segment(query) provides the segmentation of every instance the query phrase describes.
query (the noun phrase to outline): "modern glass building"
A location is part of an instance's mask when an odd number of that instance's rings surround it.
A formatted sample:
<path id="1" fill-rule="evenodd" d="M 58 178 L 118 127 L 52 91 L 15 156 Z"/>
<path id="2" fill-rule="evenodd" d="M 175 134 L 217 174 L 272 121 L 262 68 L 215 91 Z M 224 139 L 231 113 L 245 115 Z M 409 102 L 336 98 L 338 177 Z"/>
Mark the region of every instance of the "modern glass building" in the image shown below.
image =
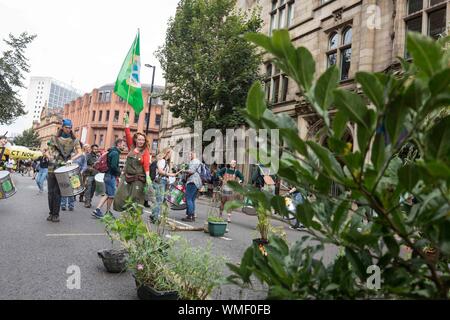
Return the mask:
<path id="1" fill-rule="evenodd" d="M 67 84 L 49 77 L 31 77 L 28 92 L 27 111 L 31 113 L 33 122 L 39 122 L 42 109 L 46 104 L 49 109 L 62 108 L 65 104 L 70 102 L 81 96 L 81 91 L 78 90 Z"/>

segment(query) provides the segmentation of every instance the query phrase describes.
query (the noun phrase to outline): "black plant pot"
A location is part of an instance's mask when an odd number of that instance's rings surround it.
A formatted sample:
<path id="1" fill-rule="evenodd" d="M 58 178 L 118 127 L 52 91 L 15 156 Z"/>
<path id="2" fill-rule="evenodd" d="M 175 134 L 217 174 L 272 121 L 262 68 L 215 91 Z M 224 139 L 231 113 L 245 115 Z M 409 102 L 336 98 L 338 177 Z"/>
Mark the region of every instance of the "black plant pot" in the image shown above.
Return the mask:
<path id="1" fill-rule="evenodd" d="M 257 245 L 265 245 L 269 244 L 269 241 L 265 239 L 257 238 L 259 239 L 253 239 L 253 243 Z"/>
<path id="2" fill-rule="evenodd" d="M 133 275 L 137 289 L 137 294 L 140 300 L 178 300 L 179 296 L 177 291 L 160 291 L 156 290 L 150 286 L 148 285 L 142 284 L 140 285 L 136 279 L 135 275 Z"/>
<path id="3" fill-rule="evenodd" d="M 119 250 L 112 249 L 108 250 L 107 249 L 98 251 L 98 255 L 102 260 L 105 267 L 108 272 L 113 273 L 119 273 L 123 272 L 127 270 L 127 262 L 128 254 L 125 249 Z"/>

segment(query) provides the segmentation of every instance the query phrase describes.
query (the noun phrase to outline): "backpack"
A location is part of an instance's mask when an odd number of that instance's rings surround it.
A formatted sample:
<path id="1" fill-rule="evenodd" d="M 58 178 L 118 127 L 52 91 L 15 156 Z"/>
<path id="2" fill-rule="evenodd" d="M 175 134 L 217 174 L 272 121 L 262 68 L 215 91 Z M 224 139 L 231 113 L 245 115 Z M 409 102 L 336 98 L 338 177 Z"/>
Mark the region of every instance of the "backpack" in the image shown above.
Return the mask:
<path id="1" fill-rule="evenodd" d="M 153 182 L 155 182 L 156 178 L 157 164 L 157 160 L 155 160 L 151 163 L 150 168 L 150 177 Z"/>
<path id="2" fill-rule="evenodd" d="M 108 152 L 104 152 L 94 164 L 93 167 L 96 170 L 101 173 L 106 173 L 108 170 Z"/>
<path id="3" fill-rule="evenodd" d="M 210 169 L 203 163 L 201 163 L 197 169 L 197 171 L 199 174 L 202 181 L 202 183 L 211 183 L 212 179 L 212 175 Z"/>

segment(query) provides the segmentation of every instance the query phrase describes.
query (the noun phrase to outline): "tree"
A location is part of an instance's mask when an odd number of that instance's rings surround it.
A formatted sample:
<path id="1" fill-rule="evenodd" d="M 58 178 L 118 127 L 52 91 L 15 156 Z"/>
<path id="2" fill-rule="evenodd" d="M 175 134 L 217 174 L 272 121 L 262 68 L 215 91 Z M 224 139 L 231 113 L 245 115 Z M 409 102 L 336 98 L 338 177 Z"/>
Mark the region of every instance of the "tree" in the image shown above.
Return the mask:
<path id="1" fill-rule="evenodd" d="M 10 124 L 19 116 L 25 115 L 24 106 L 19 97 L 18 96 L 18 90 L 25 87 L 23 83 L 24 77 L 23 72 L 29 73 L 28 59 L 24 56 L 24 52 L 28 45 L 35 39 L 36 35 L 30 35 L 24 31 L 18 38 L 9 33 L 9 40 L 3 40 L 10 48 L 2 53 L 0 57 L 0 124 Z"/>
<path id="2" fill-rule="evenodd" d="M 450 277 L 450 116 L 447 109 L 450 104 L 450 52 L 448 48 L 449 38 L 436 41 L 417 33 L 408 33 L 407 48 L 413 59 L 411 63 L 401 60 L 402 71 L 400 75 L 380 73 L 358 72 L 355 76 L 363 94 L 338 88 L 338 70 L 333 66 L 314 81 L 315 65 L 311 52 L 302 47 L 294 49 L 287 31 L 275 31 L 272 38 L 253 33 L 247 37 L 271 53 L 277 66 L 296 82 L 301 92 L 322 119 L 328 136 L 325 147 L 313 141 L 300 140 L 295 122 L 287 115 L 275 115 L 267 108 L 262 89 L 258 82 L 249 92 L 247 106 L 247 121 L 255 128 L 279 128 L 284 147 L 278 175 L 298 189 L 314 195 L 296 207 L 296 218 L 306 226 L 306 235 L 290 247 L 283 239 L 273 236 L 266 248 L 266 256 L 255 245 L 247 249 L 240 265 L 228 264 L 233 272 L 228 281 L 243 286 L 251 285 L 252 275 L 268 286 L 268 297 L 281 299 L 352 298 L 430 298 L 449 299 Z M 283 198 L 232 183 L 233 188 L 245 195 L 258 205 L 288 216 Z M 357 129 L 356 141 L 359 147 L 354 149 L 341 139 L 348 124 L 355 125 Z M 325 264 L 322 258 L 326 246 L 333 246 L 339 252 L 334 261 Z M 415 156 L 399 158 L 398 153 L 411 142 L 419 151 Z M 345 191 L 338 195 L 330 196 L 330 187 L 333 183 L 341 186 Z M 338 110 L 332 119 L 328 111 L 332 106 Z M 227 210 L 242 204 L 229 203 Z M 373 280 L 379 275 L 379 286 Z"/>
<path id="3" fill-rule="evenodd" d="M 34 128 L 32 128 L 24 130 L 22 134 L 14 138 L 13 142 L 17 145 L 24 146 L 31 148 L 36 148 L 40 147 L 41 143 L 40 138 L 37 132 L 32 129 Z"/>
<path id="4" fill-rule="evenodd" d="M 255 32 L 260 29 L 262 22 L 256 11 L 249 15 L 234 11 L 236 0 L 181 0 L 174 18 L 169 21 L 165 44 L 158 50 L 157 55 L 162 67 L 167 84 L 166 94 L 162 97 L 169 102 L 169 107 L 175 116 L 183 119 L 185 125 L 192 127 L 195 120 L 203 120 L 203 128 L 232 128 L 241 124 L 246 123 L 240 111 L 245 108 L 246 95 L 253 82 L 259 78 L 259 68 L 261 64 L 261 57 L 257 54 L 255 46 L 241 36 L 247 32 Z"/>

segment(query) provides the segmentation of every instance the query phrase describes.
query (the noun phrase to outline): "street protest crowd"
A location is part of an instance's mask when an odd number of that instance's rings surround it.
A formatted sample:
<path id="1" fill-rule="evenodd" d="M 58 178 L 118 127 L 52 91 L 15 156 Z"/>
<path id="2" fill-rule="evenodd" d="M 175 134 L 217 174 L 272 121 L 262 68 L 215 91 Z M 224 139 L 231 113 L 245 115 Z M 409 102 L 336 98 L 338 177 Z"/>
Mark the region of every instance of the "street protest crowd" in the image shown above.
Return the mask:
<path id="1" fill-rule="evenodd" d="M 94 218 L 100 219 L 107 215 L 114 217 L 112 210 L 122 213 L 127 199 L 131 199 L 134 203 L 151 209 L 149 219 L 152 224 L 160 221 L 162 204 L 167 201 L 186 210 L 186 217 L 181 221 L 196 222 L 196 200 L 201 190 L 205 190 L 206 184 L 219 195 L 219 216 L 224 216 L 225 202 L 235 200 L 236 195 L 226 182 L 233 181 L 244 183 L 244 177 L 241 171 L 237 169 L 237 163 L 234 159 L 227 165 L 216 165 L 208 166 L 200 160 L 195 152 L 190 152 L 189 163 L 176 167 L 171 164 L 173 149 L 164 147 L 154 158 L 150 152 L 149 144 L 144 133 L 139 132 L 131 134 L 128 116 L 124 115 L 125 139 L 118 138 L 112 147 L 102 152 L 98 145 L 82 144 L 72 130 L 72 120 L 64 119 L 56 135 L 49 140 L 46 147 L 41 150 L 42 156 L 34 160 L 18 160 L 16 164 L 11 158 L 1 164 L 11 173 L 15 172 L 32 177 L 36 182 L 39 196 L 44 193 L 45 181 L 47 183 L 49 214 L 46 220 L 53 222 L 60 222 L 60 211 L 75 211 L 76 197 L 87 208 L 94 208 L 92 214 Z M 273 177 L 257 169 L 252 176 L 252 184 L 260 190 L 267 184 L 274 185 Z M 293 188 L 290 193 L 296 203 L 302 202 L 302 195 Z M 93 202 L 95 193 L 101 196 L 95 206 Z M 227 212 L 226 222 L 231 222 L 231 213 Z M 121 154 L 126 154 L 125 161 L 121 160 Z M 7 144 L 3 139 L 3 145 Z M 293 229 L 299 229 L 298 225 Z"/>

